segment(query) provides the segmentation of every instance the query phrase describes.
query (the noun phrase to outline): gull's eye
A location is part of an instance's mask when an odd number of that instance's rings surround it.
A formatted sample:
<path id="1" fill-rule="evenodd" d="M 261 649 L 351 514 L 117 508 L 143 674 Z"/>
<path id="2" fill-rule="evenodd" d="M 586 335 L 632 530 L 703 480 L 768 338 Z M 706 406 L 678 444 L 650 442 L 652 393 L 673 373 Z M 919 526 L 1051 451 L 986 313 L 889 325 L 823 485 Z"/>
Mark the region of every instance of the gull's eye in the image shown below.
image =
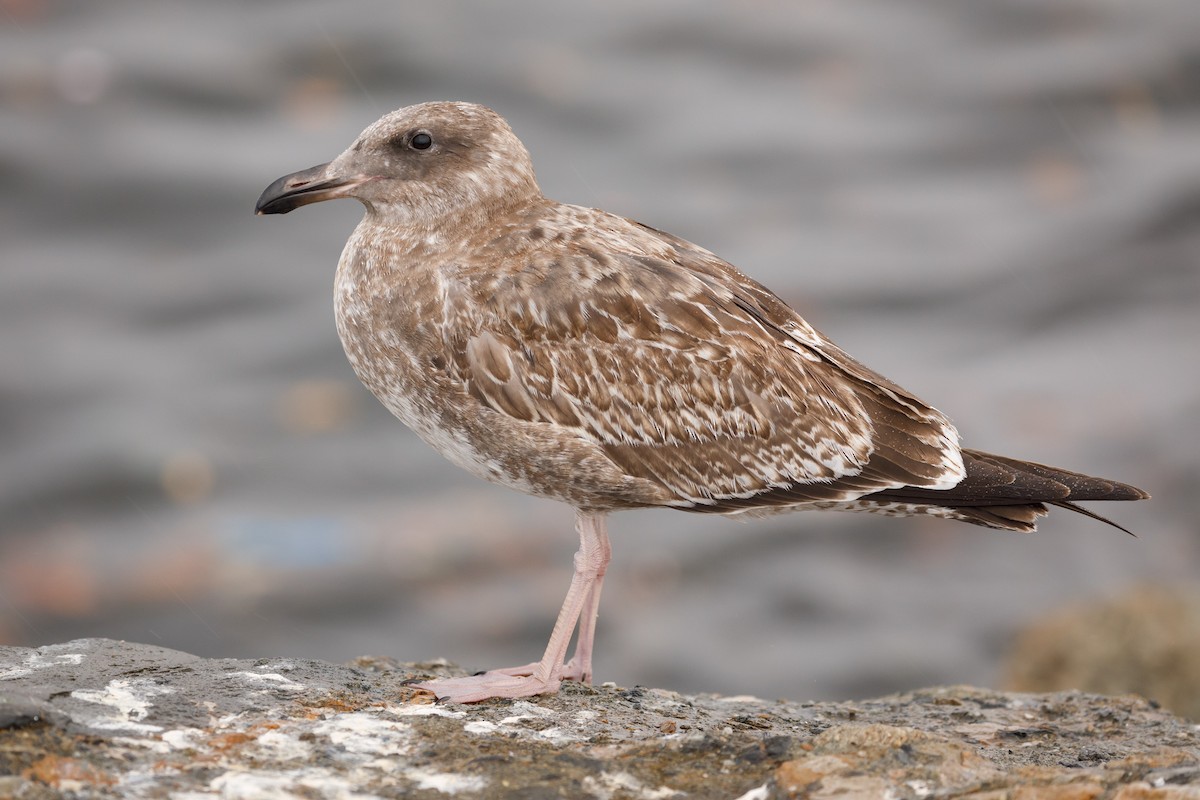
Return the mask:
<path id="1" fill-rule="evenodd" d="M 431 135 L 422 131 L 413 135 L 409 141 L 409 145 L 412 149 L 419 150 L 427 150 L 433 145 L 433 140 Z"/>

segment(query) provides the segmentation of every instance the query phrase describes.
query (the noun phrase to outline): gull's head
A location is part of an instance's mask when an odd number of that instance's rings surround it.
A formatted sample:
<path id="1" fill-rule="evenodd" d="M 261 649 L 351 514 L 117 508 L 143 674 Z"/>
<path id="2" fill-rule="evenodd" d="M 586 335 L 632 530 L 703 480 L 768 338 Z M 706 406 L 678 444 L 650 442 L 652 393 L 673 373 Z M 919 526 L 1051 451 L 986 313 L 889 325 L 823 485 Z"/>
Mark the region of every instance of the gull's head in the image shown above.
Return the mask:
<path id="1" fill-rule="evenodd" d="M 256 214 L 282 214 L 307 204 L 343 197 L 355 198 L 383 222 L 431 227 L 454 217 L 487 215 L 541 196 L 527 150 L 500 115 L 481 105 L 457 102 L 432 102 L 406 107 L 388 114 L 364 130 L 349 148 L 331 162 L 285 176 L 272 183 L 261 195 L 256 206 Z"/>

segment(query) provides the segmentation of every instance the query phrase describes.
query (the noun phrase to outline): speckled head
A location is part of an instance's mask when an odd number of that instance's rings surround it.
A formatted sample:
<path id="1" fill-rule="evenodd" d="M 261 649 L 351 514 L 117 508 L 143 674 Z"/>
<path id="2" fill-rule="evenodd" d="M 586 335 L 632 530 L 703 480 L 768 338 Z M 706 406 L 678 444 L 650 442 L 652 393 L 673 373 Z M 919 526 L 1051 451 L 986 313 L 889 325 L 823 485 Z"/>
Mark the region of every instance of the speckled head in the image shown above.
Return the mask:
<path id="1" fill-rule="evenodd" d="M 366 129 L 345 152 L 330 162 L 282 177 L 266 188 L 255 206 L 258 214 L 283 214 L 307 204 L 343 197 L 358 199 L 380 222 L 429 227 L 466 215 L 487 215 L 540 196 L 529 154 L 505 121 L 492 110 L 480 105 L 458 102 L 432 102 L 406 107 L 386 115 Z"/>

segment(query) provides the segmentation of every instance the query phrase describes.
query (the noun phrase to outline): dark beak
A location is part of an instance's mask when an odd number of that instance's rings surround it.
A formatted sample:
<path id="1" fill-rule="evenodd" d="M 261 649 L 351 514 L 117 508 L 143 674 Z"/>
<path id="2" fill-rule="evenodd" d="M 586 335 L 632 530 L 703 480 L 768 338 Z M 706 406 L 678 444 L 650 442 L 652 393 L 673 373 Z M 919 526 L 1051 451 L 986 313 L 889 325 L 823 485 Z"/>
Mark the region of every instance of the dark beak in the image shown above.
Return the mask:
<path id="1" fill-rule="evenodd" d="M 259 215 L 270 214 L 284 214 L 304 205 L 345 196 L 350 189 L 363 183 L 369 179 L 362 176 L 338 177 L 331 177 L 327 175 L 329 164 L 322 164 L 317 166 L 279 178 L 267 187 L 260 196 L 255 207 L 255 213 Z"/>

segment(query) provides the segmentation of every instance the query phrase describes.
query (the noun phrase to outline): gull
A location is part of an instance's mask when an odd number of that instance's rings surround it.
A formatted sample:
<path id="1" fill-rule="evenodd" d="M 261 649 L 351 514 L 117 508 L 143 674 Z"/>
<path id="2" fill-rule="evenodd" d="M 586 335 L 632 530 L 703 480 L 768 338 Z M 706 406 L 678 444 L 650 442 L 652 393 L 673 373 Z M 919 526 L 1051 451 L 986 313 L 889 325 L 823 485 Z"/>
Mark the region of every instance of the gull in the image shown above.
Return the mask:
<path id="1" fill-rule="evenodd" d="M 595 623 L 610 549 L 606 519 L 613 510 L 659 507 L 727 516 L 818 509 L 945 517 L 991 528 L 1029 532 L 1052 505 L 1113 523 L 1077 505 L 1076 501 L 1145 499 L 1146 492 L 1123 483 L 961 447 L 957 430 L 942 413 L 849 356 L 763 285 L 696 244 L 605 211 L 554 202 L 541 194 L 527 150 L 502 117 L 484 106 L 458 102 L 432 102 L 401 108 L 373 123 L 334 161 L 279 178 L 262 193 L 255 212 L 274 215 L 335 198 L 355 198 L 366 210 L 345 246 L 335 276 L 335 323 L 347 356 L 360 380 L 390 411 L 451 462 L 484 479 L 573 506 L 580 543 L 570 586 L 542 659 L 529 665 L 416 684 L 453 703 L 557 692 L 563 680 L 591 682 Z M 569 661 L 565 656 L 576 628 L 576 647 Z"/>

